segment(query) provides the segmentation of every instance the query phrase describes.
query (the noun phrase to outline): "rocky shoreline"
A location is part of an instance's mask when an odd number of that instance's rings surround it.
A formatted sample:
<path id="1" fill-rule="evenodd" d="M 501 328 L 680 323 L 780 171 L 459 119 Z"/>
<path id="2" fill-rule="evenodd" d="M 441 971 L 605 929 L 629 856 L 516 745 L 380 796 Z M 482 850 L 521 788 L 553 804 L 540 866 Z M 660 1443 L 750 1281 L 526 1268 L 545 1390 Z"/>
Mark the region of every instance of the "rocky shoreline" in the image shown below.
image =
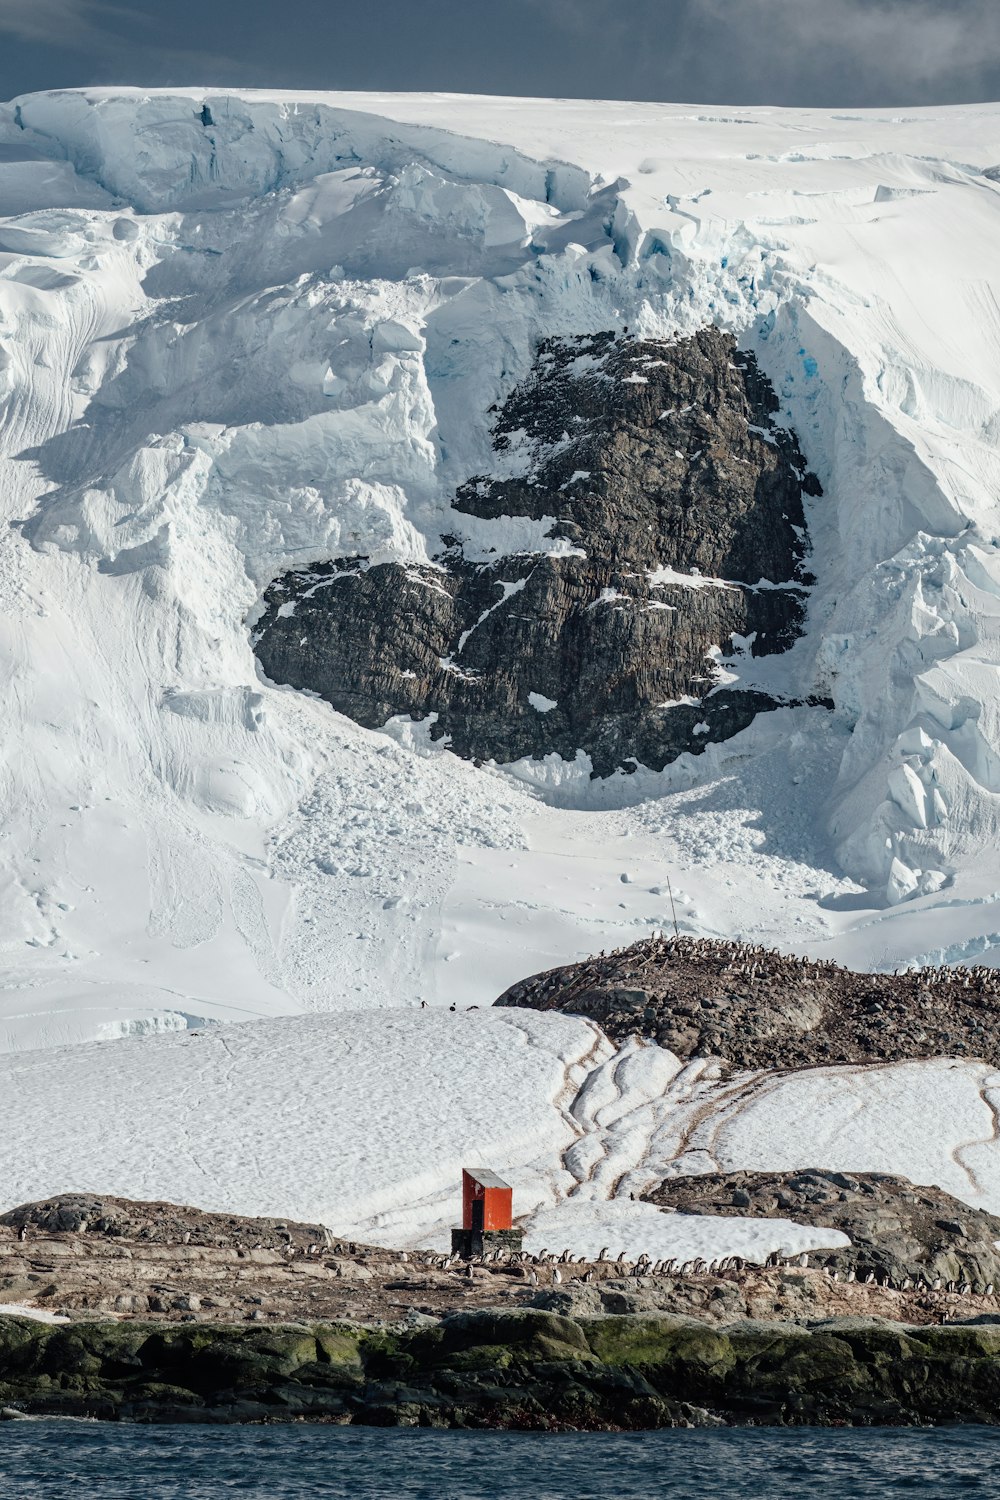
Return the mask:
<path id="1" fill-rule="evenodd" d="M 875 1174 L 828 1174 L 814 1169 L 797 1173 L 671 1178 L 646 1195 L 666 1213 L 748 1214 L 764 1219 L 787 1212 L 801 1222 L 836 1225 L 851 1241 L 850 1247 L 802 1256 L 774 1255 L 766 1266 L 736 1257 L 655 1262 L 606 1254 L 592 1260 L 551 1252 L 491 1255 L 468 1261 L 433 1251 L 382 1247 L 336 1238 L 321 1226 L 216 1213 L 161 1202 L 146 1203 L 93 1194 L 66 1194 L 18 1207 L 0 1216 L 0 1306 L 58 1323 L 155 1320 L 166 1324 L 341 1324 L 385 1328 L 491 1308 L 539 1308 L 576 1317 L 661 1314 L 698 1317 L 716 1326 L 742 1321 L 811 1323 L 841 1317 L 878 1318 L 911 1325 L 934 1325 L 1000 1315 L 999 1221 L 934 1189 Z"/>
<path id="2" fill-rule="evenodd" d="M 347 1324 L 288 1324 L 270 1327 L 91 1322 L 58 1328 L 18 1317 L 0 1318 L 0 1407 L 8 1418 L 54 1415 L 140 1422 L 318 1422 L 382 1426 L 539 1430 L 632 1430 L 729 1425 L 910 1425 L 1000 1422 L 1000 1318 L 938 1327 L 916 1327 L 875 1319 L 834 1319 L 811 1325 L 743 1322 L 721 1328 L 672 1315 L 572 1318 L 537 1309 L 458 1312 L 418 1326 L 374 1329 Z"/>

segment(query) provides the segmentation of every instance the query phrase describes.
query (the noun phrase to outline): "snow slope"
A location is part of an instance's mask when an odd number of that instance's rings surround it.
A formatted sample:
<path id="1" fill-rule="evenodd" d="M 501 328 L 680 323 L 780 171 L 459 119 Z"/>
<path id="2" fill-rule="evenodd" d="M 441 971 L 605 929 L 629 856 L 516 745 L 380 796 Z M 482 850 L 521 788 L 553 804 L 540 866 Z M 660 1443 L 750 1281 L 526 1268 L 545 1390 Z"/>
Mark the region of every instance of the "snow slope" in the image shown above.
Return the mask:
<path id="1" fill-rule="evenodd" d="M 0 737 L 0 1047 L 9 1049 L 304 1011 L 489 1000 L 523 973 L 632 938 L 664 922 L 668 874 L 687 930 L 741 935 L 874 966 L 993 953 L 998 937 L 1000 762 L 998 489 L 1000 108 L 984 106 L 890 116 L 427 96 L 218 94 L 117 89 L 31 95 L 0 109 Z M 446 520 L 450 493 L 490 458 L 485 410 L 525 372 L 540 334 L 614 327 L 667 337 L 716 321 L 757 352 L 826 491 L 809 518 L 817 577 L 807 634 L 790 654 L 752 665 L 794 691 L 829 693 L 837 710 L 782 710 L 692 763 L 592 784 L 582 763 L 477 769 L 427 745 L 419 725 L 373 735 L 258 677 L 248 637 L 263 586 L 284 566 L 347 553 L 424 560 Z M 543 526 L 480 521 L 474 544 L 544 550 Z"/>
<path id="2" fill-rule="evenodd" d="M 0 1058 L 0 1135 L 6 1147 L 0 1210 L 60 1191 L 105 1191 L 137 1198 L 194 1203 L 210 1209 L 323 1221 L 336 1234 L 378 1243 L 446 1248 L 460 1207 L 461 1167 L 487 1162 L 513 1182 L 515 1215 L 527 1216 L 528 1246 L 662 1256 L 741 1254 L 763 1260 L 772 1249 L 803 1250 L 846 1243 L 842 1233 L 773 1220 L 732 1220 L 668 1214 L 628 1199 L 637 1175 L 619 1183 L 583 1167 L 584 1161 L 636 1160 L 647 1181 L 659 1180 L 668 1165 L 654 1123 L 665 1102 L 656 1095 L 667 1075 L 688 1071 L 656 1047 L 630 1049 L 620 1058 L 596 1027 L 580 1019 L 502 1010 L 464 1012 L 410 1010 L 384 1013 L 375 1027 L 368 1013 L 283 1018 L 197 1032 L 64 1047 Z"/>

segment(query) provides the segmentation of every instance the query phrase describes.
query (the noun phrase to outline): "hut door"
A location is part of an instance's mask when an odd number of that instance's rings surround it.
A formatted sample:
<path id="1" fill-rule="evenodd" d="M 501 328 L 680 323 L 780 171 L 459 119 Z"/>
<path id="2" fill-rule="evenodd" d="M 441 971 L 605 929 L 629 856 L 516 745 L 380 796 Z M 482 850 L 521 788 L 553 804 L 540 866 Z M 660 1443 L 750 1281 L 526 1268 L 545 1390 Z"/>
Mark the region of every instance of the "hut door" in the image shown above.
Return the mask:
<path id="1" fill-rule="evenodd" d="M 472 1203 L 472 1231 L 482 1233 L 484 1228 L 484 1199 L 474 1199 Z"/>

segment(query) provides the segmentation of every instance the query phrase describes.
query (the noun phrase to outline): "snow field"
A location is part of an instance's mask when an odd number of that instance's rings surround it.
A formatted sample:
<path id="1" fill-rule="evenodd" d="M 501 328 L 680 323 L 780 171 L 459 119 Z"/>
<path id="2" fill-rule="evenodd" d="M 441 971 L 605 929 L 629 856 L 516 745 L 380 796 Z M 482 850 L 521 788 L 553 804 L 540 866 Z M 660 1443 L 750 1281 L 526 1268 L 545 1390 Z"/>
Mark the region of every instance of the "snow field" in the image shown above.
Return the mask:
<path id="1" fill-rule="evenodd" d="M 48 1310 L 16 1303 L 4 1302 L 0 1307 L 0 1316 L 26 1317 L 47 1324 L 66 1324 L 72 1321 L 69 1317 L 53 1313 Z"/>
<path id="2" fill-rule="evenodd" d="M 772 1170 L 818 1165 L 846 1171 L 888 1172 L 941 1187 L 963 1201 L 997 1214 L 1000 1209 L 1000 1142 L 997 1131 L 1000 1075 L 984 1064 L 945 1059 L 864 1068 L 831 1068 L 737 1080 L 721 1089 L 711 1089 L 711 1110 L 695 1121 L 673 1163 L 672 1171 L 751 1169 Z"/>
<path id="3" fill-rule="evenodd" d="M 923 110 L 904 116 L 385 95 L 315 97 L 116 89 L 49 93 L 0 107 L 0 1033 L 4 1204 L 77 1188 L 327 1221 L 336 1232 L 391 1244 L 446 1245 L 462 1165 L 488 1164 L 511 1176 L 532 1247 L 685 1256 L 807 1248 L 815 1234 L 789 1225 L 659 1214 L 629 1197 L 673 1172 L 814 1166 L 902 1173 L 1000 1213 L 997 1074 L 967 1060 L 736 1076 L 634 1042 L 617 1051 L 579 1019 L 475 1010 L 525 974 L 669 927 L 668 878 L 682 931 L 749 939 L 870 967 L 994 959 L 1000 944 L 1000 530 L 1000 280 L 997 249 L 1000 107 Z M 351 554 L 424 562 L 454 521 L 454 486 L 493 464 L 486 413 L 528 369 L 539 336 L 611 328 L 669 338 L 713 321 L 755 352 L 825 489 L 808 515 L 816 577 L 806 635 L 784 656 L 726 662 L 741 681 L 836 707 L 785 709 L 670 769 L 591 782 L 585 757 L 478 769 L 429 744 L 426 724 L 364 732 L 313 699 L 260 680 L 250 642 L 262 588 L 282 568 Z M 468 555 L 549 548 L 544 522 L 462 520 Z"/>
<path id="4" fill-rule="evenodd" d="M 672 1258 L 680 1262 L 737 1256 L 762 1264 L 775 1249 L 790 1256 L 813 1250 L 829 1250 L 849 1245 L 849 1238 L 840 1231 L 778 1219 L 733 1218 L 664 1213 L 653 1205 L 615 1200 L 583 1203 L 571 1200 L 534 1214 L 524 1245 L 534 1255 L 545 1249 L 559 1253 L 565 1248 L 588 1259 L 597 1259 L 603 1249 L 615 1259 L 622 1250 L 630 1261 L 645 1255 L 652 1261 Z"/>
<path id="5" fill-rule="evenodd" d="M 560 1153 L 575 1133 L 563 1110 L 575 1093 L 587 1059 L 608 1046 L 591 1025 L 578 1020 L 486 1011 L 459 1013 L 437 1010 L 384 1013 L 375 1028 L 365 1014 L 284 1018 L 186 1033 L 54 1049 L 4 1057 L 0 1107 L 5 1151 L 4 1206 L 63 1191 L 95 1191 L 199 1205 L 209 1209 L 325 1221 L 337 1234 L 380 1236 L 386 1225 L 408 1242 L 453 1221 L 463 1165 L 498 1162 L 511 1169 L 539 1159 L 546 1174 L 539 1191 L 549 1193 L 560 1170 Z"/>

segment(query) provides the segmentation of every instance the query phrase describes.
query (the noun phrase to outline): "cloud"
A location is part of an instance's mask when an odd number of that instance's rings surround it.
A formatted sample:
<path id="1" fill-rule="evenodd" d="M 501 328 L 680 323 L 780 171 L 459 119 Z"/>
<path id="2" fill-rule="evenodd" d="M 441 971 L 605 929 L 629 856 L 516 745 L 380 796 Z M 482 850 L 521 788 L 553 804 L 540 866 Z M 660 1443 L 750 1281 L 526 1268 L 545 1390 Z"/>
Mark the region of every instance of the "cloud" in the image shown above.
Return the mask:
<path id="1" fill-rule="evenodd" d="M 138 84 L 254 82 L 259 85 L 310 87 L 322 78 L 341 87 L 412 87 L 661 100 L 738 105 L 762 104 L 825 107 L 901 106 L 969 101 L 1000 94 L 1000 0 L 501 0 L 368 0 L 286 0 L 279 31 L 268 21 L 275 8 L 258 0 L 224 0 L 206 14 L 191 0 L 0 0 L 0 76 L 6 68 L 17 88 L 27 59 L 3 58 L 5 37 L 24 43 L 7 54 L 29 52 L 34 77 L 86 73 L 88 82 L 128 80 Z M 411 19 L 404 46 L 383 44 L 404 12 Z M 191 40 L 212 51 L 190 51 Z"/>
<path id="2" fill-rule="evenodd" d="M 1000 72 L 1000 4 L 995 0 L 531 0 L 574 51 L 599 59 L 609 90 L 632 97 L 804 105 L 935 103 L 980 98 L 997 89 Z"/>
<path id="3" fill-rule="evenodd" d="M 88 81 L 126 77 L 137 83 L 170 85 L 189 84 L 195 76 L 217 84 L 238 76 L 239 64 L 222 50 L 210 52 L 175 46 L 163 27 L 164 13 L 150 9 L 145 0 L 126 5 L 106 0 L 0 0 L 0 36 L 11 35 L 21 42 L 44 49 L 43 57 L 54 48 L 87 60 Z"/>
<path id="4" fill-rule="evenodd" d="M 94 0 L 0 0 L 0 34 L 14 35 L 20 41 L 87 49 L 98 48 L 114 35 L 113 30 L 104 23 L 116 14 L 113 8 Z"/>
<path id="5" fill-rule="evenodd" d="M 827 78 L 828 87 L 847 87 L 853 96 L 863 92 L 876 104 L 881 93 L 923 95 L 929 90 L 966 85 L 974 92 L 977 80 L 994 73 L 1000 60 L 1000 14 L 995 0 L 698 0 L 692 9 L 687 51 L 711 33 L 726 50 L 737 49 L 744 70 L 773 70 L 785 75 L 797 68 L 804 80 Z"/>

